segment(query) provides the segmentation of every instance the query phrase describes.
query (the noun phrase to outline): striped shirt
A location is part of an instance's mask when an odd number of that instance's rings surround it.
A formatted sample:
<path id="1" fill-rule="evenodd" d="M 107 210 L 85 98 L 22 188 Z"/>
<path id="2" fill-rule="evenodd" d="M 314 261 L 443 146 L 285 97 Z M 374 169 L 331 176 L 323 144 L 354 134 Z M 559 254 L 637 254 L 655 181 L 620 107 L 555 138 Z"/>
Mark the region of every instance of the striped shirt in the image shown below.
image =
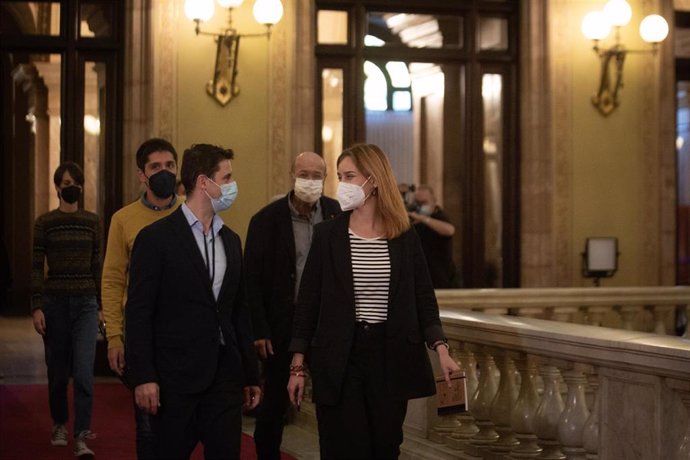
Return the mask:
<path id="1" fill-rule="evenodd" d="M 349 230 L 353 280 L 354 287 L 356 321 L 366 321 L 370 323 L 378 323 L 386 321 L 387 315 L 391 267 L 388 249 L 388 243 L 387 239 L 375 238 L 369 239 L 361 237 Z"/>

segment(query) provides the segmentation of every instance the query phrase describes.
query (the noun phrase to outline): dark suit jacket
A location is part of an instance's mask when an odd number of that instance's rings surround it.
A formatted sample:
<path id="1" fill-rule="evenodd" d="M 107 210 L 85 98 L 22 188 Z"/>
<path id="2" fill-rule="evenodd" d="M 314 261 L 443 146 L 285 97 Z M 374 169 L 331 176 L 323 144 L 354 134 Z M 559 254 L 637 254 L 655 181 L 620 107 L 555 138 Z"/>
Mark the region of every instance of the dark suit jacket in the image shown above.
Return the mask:
<path id="1" fill-rule="evenodd" d="M 291 214 L 288 203 L 292 192 L 284 197 L 266 206 L 253 216 L 249 225 L 245 248 L 245 257 L 248 298 L 253 320 L 254 334 L 257 339 L 267 338 L 272 340 L 275 346 L 286 346 L 291 334 L 294 305 L 294 299 L 296 276 L 296 262 L 295 245 Z M 320 204 L 323 220 L 329 220 L 341 212 L 338 202 L 326 197 L 321 197 Z"/>
<path id="2" fill-rule="evenodd" d="M 338 402 L 354 334 L 355 320 L 355 306 L 348 226 L 351 213 L 347 212 L 316 226 L 313 241 L 303 276 L 296 308 L 290 351 L 308 353 L 310 371 L 312 378 L 314 403 L 333 404 Z M 418 236 L 414 230 L 410 229 L 398 237 L 389 241 L 391 272 L 385 344 L 386 367 L 385 372 L 387 389 L 392 398 L 402 400 L 432 395 L 436 389 L 425 342 L 429 344 L 444 339 L 435 295 Z"/>
<path id="3" fill-rule="evenodd" d="M 134 243 L 130 266 L 128 299 L 125 310 L 127 378 L 133 386 L 149 382 L 158 382 L 162 388 L 179 393 L 201 392 L 210 386 L 216 373 L 220 343 L 219 332 L 221 328 L 232 367 L 236 372 L 238 383 L 244 386 L 258 384 L 257 362 L 254 350 L 250 316 L 247 304 L 243 275 L 241 243 L 238 235 L 225 226 L 218 232 L 227 256 L 227 266 L 217 302 L 214 297 L 207 268 L 181 207 L 170 215 L 142 229 Z"/>

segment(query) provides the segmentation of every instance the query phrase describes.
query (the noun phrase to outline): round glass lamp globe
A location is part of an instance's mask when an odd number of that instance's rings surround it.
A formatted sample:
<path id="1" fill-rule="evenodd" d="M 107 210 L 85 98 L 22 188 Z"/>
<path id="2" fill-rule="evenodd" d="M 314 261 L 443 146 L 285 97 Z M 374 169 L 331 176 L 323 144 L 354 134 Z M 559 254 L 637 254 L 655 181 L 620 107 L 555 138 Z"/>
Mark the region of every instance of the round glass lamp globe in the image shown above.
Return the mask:
<path id="1" fill-rule="evenodd" d="M 274 25 L 281 20 L 283 13 L 283 6 L 280 0 L 256 0 L 253 7 L 253 14 L 258 23 L 269 25 Z"/>
<path id="2" fill-rule="evenodd" d="M 184 4 L 184 12 L 187 18 L 191 20 L 199 20 L 203 22 L 208 21 L 214 15 L 214 4 L 213 0 L 186 0 Z"/>
<path id="3" fill-rule="evenodd" d="M 631 7 L 626 0 L 609 0 L 604 7 L 603 12 L 611 26 L 625 26 L 630 22 L 632 15 L 632 11 Z"/>
<path id="4" fill-rule="evenodd" d="M 652 43 L 658 43 L 662 41 L 667 37 L 669 30 L 668 24 L 662 16 L 654 14 L 646 17 L 641 21 L 639 30 L 642 38 L 645 42 Z"/>
<path id="5" fill-rule="evenodd" d="M 583 19 L 581 26 L 582 33 L 590 40 L 602 40 L 606 38 L 610 32 L 610 25 L 603 12 L 598 11 L 594 11 L 587 14 Z"/>
<path id="6" fill-rule="evenodd" d="M 218 3 L 221 7 L 226 8 L 235 8 L 241 6 L 244 1 L 245 0 L 217 0 Z"/>

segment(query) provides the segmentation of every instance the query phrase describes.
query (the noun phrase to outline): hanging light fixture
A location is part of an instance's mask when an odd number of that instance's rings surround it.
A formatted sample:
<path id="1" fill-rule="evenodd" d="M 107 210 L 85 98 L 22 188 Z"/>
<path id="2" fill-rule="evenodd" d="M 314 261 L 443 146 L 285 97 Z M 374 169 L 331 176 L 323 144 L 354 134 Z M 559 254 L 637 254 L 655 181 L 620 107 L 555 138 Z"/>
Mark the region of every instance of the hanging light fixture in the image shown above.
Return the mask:
<path id="1" fill-rule="evenodd" d="M 659 43 L 665 39 L 668 34 L 668 24 L 662 16 L 654 14 L 645 17 L 640 25 L 640 35 L 644 41 L 651 44 L 650 49 L 640 50 L 629 49 L 625 47 L 620 38 L 620 28 L 628 24 L 632 17 L 632 9 L 626 0 L 611 0 L 604 6 L 602 11 L 594 11 L 587 14 L 582 21 L 581 28 L 584 35 L 593 42 L 593 50 L 599 56 L 601 64 L 601 73 L 599 87 L 596 94 L 592 96 L 592 102 L 602 115 L 608 116 L 620 103 L 619 93 L 623 85 L 623 72 L 624 62 L 627 54 L 638 53 L 649 53 L 656 54 Z M 600 42 L 608 37 L 612 27 L 615 33 L 614 43 L 610 47 L 601 46 Z M 612 85 L 611 68 L 613 65 L 615 73 L 615 81 Z"/>
<path id="2" fill-rule="evenodd" d="M 282 19 L 283 12 L 283 6 L 280 0 L 255 0 L 253 12 L 256 21 L 266 26 L 266 33 L 241 34 L 233 27 L 232 20 L 233 9 L 241 6 L 244 0 L 216 0 L 220 7 L 227 9 L 228 13 L 227 26 L 221 31 L 217 33 L 212 33 L 201 30 L 201 23 L 206 22 L 213 17 L 215 6 L 213 0 L 185 0 L 184 9 L 186 17 L 195 22 L 195 35 L 209 35 L 215 38 L 217 45 L 213 78 L 207 83 L 206 88 L 207 93 L 223 106 L 227 105 L 233 98 L 239 94 L 239 86 L 237 82 L 239 41 L 243 37 L 265 37 L 270 38 L 271 27 Z"/>

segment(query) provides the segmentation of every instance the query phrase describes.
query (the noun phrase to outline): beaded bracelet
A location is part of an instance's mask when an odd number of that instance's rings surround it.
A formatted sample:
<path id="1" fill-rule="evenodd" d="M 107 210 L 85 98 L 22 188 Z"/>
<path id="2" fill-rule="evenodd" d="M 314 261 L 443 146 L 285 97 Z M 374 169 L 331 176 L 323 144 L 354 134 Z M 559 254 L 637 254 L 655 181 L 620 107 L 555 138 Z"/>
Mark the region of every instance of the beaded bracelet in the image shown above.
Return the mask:
<path id="1" fill-rule="evenodd" d="M 303 372 L 290 372 L 291 377 L 292 376 L 300 377 L 304 377 L 307 375 Z"/>

